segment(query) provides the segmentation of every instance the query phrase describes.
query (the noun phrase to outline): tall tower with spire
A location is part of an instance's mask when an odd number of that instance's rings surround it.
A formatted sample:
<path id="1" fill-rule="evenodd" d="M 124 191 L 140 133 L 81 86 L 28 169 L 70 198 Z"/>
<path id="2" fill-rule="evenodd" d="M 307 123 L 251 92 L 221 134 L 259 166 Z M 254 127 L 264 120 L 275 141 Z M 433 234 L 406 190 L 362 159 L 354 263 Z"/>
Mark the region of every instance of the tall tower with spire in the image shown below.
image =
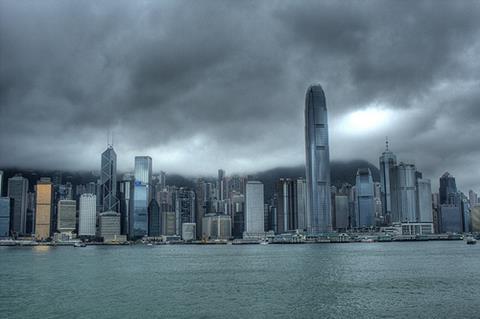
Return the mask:
<path id="1" fill-rule="evenodd" d="M 392 211 L 391 188 L 391 178 L 390 174 L 391 172 L 391 168 L 397 164 L 397 160 L 395 155 L 389 149 L 389 142 L 387 137 L 385 142 L 386 146 L 385 150 L 379 158 L 380 174 L 381 192 L 383 213 L 385 217 L 385 223 L 390 224 L 392 220 Z"/>
<path id="2" fill-rule="evenodd" d="M 316 234 L 332 231 L 331 205 L 330 180 L 330 170 L 327 111 L 325 96 L 323 89 L 320 85 L 314 85 L 309 87 L 306 93 L 305 108 L 305 130 L 306 164 L 307 196 L 307 229 L 309 233 Z"/>
<path id="3" fill-rule="evenodd" d="M 118 212 L 119 202 L 117 196 L 117 182 L 116 171 L 117 159 L 116 154 L 113 148 L 113 143 L 107 145 L 107 149 L 102 153 L 101 158 L 101 173 L 100 184 L 101 197 L 100 201 L 102 212 L 113 211 Z"/>

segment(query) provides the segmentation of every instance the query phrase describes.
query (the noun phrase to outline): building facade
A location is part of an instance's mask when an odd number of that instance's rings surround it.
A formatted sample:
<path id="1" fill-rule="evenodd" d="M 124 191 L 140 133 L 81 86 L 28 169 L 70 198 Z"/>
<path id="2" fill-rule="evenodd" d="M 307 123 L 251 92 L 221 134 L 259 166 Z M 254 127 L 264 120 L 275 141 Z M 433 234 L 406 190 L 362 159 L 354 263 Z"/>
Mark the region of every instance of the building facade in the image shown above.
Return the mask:
<path id="1" fill-rule="evenodd" d="M 187 241 L 192 241 L 196 239 L 196 223 L 183 223 L 182 226 L 182 240 Z"/>
<path id="2" fill-rule="evenodd" d="M 96 195 L 92 194 L 85 193 L 80 196 L 79 203 L 79 219 L 78 236 L 96 236 Z"/>
<path id="3" fill-rule="evenodd" d="M 152 199 L 150 202 L 148 209 L 148 225 L 149 229 L 148 234 L 149 237 L 159 237 L 164 234 L 162 234 L 162 215 L 160 209 L 160 207 L 156 199 Z"/>
<path id="4" fill-rule="evenodd" d="M 417 199 L 416 188 L 417 172 L 414 164 L 400 163 L 393 167 L 390 172 L 391 186 L 392 214 L 392 222 L 416 222 Z"/>
<path id="5" fill-rule="evenodd" d="M 367 169 L 358 169 L 356 177 L 356 223 L 357 227 L 362 228 L 375 226 L 375 214 L 374 191 L 374 185 L 372 175 L 370 169 L 366 168 Z"/>
<path id="6" fill-rule="evenodd" d="M 28 184 L 28 180 L 21 176 L 15 176 L 8 179 L 8 190 L 7 197 L 12 198 L 13 200 L 13 214 L 11 217 L 11 230 L 13 234 L 26 234 L 27 212 L 27 208 Z"/>
<path id="7" fill-rule="evenodd" d="M 0 238 L 5 238 L 10 237 L 11 219 L 12 214 L 13 216 L 13 199 L 12 199 L 8 197 L 0 197 Z"/>
<path id="8" fill-rule="evenodd" d="M 429 223 L 433 223 L 433 208 L 432 197 L 431 184 L 430 180 L 426 179 L 417 179 L 417 218 L 416 222 Z"/>
<path id="9" fill-rule="evenodd" d="M 123 176 L 122 180 L 119 184 L 119 205 L 121 217 L 121 234 L 128 236 L 133 228 L 133 224 L 130 222 L 132 218 L 133 198 L 134 180 L 133 176 L 127 175 Z"/>
<path id="10" fill-rule="evenodd" d="M 137 156 L 135 159 L 135 171 L 134 192 L 132 230 L 131 237 L 137 238 L 145 236 L 148 234 L 148 205 L 151 199 L 152 162 L 151 156 Z"/>
<path id="11" fill-rule="evenodd" d="M 123 241 L 125 236 L 120 236 L 121 227 L 120 218 L 120 214 L 114 211 L 110 211 L 108 212 L 104 212 L 99 215 L 99 234 L 98 232 L 99 237 L 102 237 L 104 242 Z"/>
<path id="12" fill-rule="evenodd" d="M 453 205 L 449 204 L 445 204 L 440 206 L 440 231 L 443 233 L 459 233 L 463 232 L 463 214 L 460 206 Z"/>
<path id="13" fill-rule="evenodd" d="M 59 200 L 57 207 L 57 231 L 61 233 L 64 232 L 71 232 L 75 231 L 76 227 L 76 209 L 77 209 L 75 200 Z"/>
<path id="14" fill-rule="evenodd" d="M 246 194 L 245 198 L 246 202 L 245 207 L 246 207 L 245 222 L 245 232 L 250 233 L 264 233 L 264 186 L 262 182 L 256 181 L 248 181 L 246 187 Z"/>
<path id="15" fill-rule="evenodd" d="M 348 196 L 342 195 L 336 195 L 335 198 L 335 229 L 338 231 L 347 230 L 349 227 L 349 201 Z"/>
<path id="16" fill-rule="evenodd" d="M 42 178 L 36 185 L 36 198 L 35 221 L 35 238 L 38 239 L 43 240 L 51 237 L 51 232 L 53 205 L 53 185 L 49 178 Z"/>

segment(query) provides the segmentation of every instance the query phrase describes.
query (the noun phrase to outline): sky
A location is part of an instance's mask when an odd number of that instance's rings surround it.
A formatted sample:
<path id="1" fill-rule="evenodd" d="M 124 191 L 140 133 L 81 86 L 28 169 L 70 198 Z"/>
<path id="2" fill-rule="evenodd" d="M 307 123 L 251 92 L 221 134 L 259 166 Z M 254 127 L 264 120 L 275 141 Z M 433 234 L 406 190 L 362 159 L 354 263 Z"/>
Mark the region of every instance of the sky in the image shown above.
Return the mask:
<path id="1" fill-rule="evenodd" d="M 248 173 L 278 167 L 301 165 L 305 162 L 304 129 L 304 97 L 308 85 L 319 83 L 324 87 L 329 115 L 331 160 L 365 159 L 377 165 L 388 135 L 391 149 L 400 161 L 411 162 L 438 188 L 438 179 L 446 170 L 455 175 L 460 189 L 480 189 L 480 1 L 195 1 L 26 1 L 0 0 L 0 167 L 19 167 L 41 169 L 97 170 L 110 131 L 117 154 L 119 171 L 132 171 L 135 155 L 151 155 L 154 170 L 189 175 L 214 175 L 219 167 L 230 173 Z"/>

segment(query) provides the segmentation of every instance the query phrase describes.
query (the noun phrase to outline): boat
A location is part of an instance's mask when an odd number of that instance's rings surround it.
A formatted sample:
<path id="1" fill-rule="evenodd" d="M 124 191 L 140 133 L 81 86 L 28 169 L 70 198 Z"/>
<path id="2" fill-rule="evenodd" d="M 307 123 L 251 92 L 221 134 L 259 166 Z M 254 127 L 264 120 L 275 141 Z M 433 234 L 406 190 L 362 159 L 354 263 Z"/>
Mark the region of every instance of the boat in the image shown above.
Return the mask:
<path id="1" fill-rule="evenodd" d="M 269 243 L 269 242 L 265 240 L 261 240 L 263 241 L 260 241 L 260 245 L 268 245 Z"/>
<path id="2" fill-rule="evenodd" d="M 85 243 L 81 242 L 76 242 L 74 245 L 74 247 L 86 247 L 87 245 Z"/>
<path id="3" fill-rule="evenodd" d="M 148 243 L 147 246 L 153 246 L 153 244 L 152 243 Z"/>
<path id="4" fill-rule="evenodd" d="M 466 239 L 466 243 L 469 245 L 473 245 L 477 243 L 477 240 L 475 238 L 471 237 L 467 237 Z"/>

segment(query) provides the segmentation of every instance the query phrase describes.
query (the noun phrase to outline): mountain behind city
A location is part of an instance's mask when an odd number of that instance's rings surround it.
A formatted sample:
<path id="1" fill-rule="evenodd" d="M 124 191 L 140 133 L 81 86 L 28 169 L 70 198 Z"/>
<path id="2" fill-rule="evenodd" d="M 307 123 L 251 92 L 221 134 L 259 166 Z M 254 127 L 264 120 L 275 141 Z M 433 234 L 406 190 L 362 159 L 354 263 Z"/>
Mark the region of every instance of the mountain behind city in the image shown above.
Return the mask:
<path id="1" fill-rule="evenodd" d="M 5 176 L 4 180 L 5 186 L 9 177 L 20 174 L 29 180 L 30 190 L 33 191 L 33 187 L 41 177 L 51 177 L 61 183 L 71 182 L 74 185 L 84 184 L 97 181 L 99 174 L 95 171 L 77 171 L 79 172 L 46 170 L 24 169 L 11 168 L 9 169 L 4 169 Z M 331 184 L 338 187 L 345 183 L 355 184 L 356 173 L 359 168 L 369 168 L 372 173 L 373 181 L 379 181 L 379 171 L 377 167 L 366 160 L 357 159 L 349 161 L 332 161 L 330 166 L 331 168 Z M 294 178 L 305 177 L 305 167 L 301 165 L 289 167 L 279 167 L 247 175 L 253 179 L 258 180 L 264 183 L 265 191 L 265 198 L 269 198 L 273 195 L 276 182 L 281 178 Z M 169 185 L 194 189 L 196 177 L 193 177 L 180 174 L 170 174 L 167 172 L 166 184 Z M 230 175 L 228 171 L 226 175 Z M 211 176 L 212 179 L 216 178 Z"/>

